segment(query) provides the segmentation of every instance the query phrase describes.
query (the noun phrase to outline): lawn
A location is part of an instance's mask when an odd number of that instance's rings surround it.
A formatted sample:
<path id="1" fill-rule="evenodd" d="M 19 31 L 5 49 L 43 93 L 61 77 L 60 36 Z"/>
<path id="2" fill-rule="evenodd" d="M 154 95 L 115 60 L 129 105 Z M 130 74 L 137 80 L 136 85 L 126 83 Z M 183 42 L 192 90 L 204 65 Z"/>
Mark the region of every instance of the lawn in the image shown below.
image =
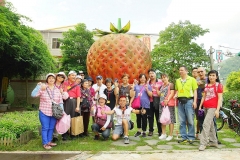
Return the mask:
<path id="1" fill-rule="evenodd" d="M 97 141 L 92 139 L 94 136 L 92 132 L 89 125 L 89 136 L 87 137 L 82 137 L 72 140 L 64 141 L 60 140 L 61 136 L 59 134 L 59 138 L 58 145 L 50 150 L 57 151 L 90 151 L 94 152 L 103 151 L 136 151 L 136 148 L 140 146 L 149 146 L 154 150 L 160 150 L 156 147 L 159 146 L 168 144 L 169 146 L 168 142 L 158 140 L 158 137 L 156 129 L 153 137 L 149 137 L 143 138 L 141 137 L 137 140 L 132 137 L 130 137 L 130 144 L 132 143 L 136 143 L 136 145 L 126 145 L 121 146 L 117 145 L 114 145 L 112 140 L 110 139 L 106 141 L 100 140 Z M 0 146 L 0 150 L 11 151 L 44 151 L 44 150 L 41 143 L 41 136 L 38 135 L 26 144 L 13 147 Z M 232 145 L 232 142 L 228 142 L 223 140 L 225 138 L 233 138 L 238 142 L 240 143 L 240 136 L 235 136 L 235 132 L 234 132 L 225 125 L 223 129 L 218 133 L 219 137 L 219 140 L 223 143 L 224 147 L 221 148 L 239 148 L 237 147 Z M 180 150 L 187 149 L 184 147 L 182 147 L 177 144 L 176 135 L 176 130 L 173 132 L 175 133 L 174 138 L 176 138 L 171 141 L 172 143 L 172 149 Z M 136 122 L 135 125 L 134 129 L 130 131 L 129 136 L 133 136 L 137 130 L 136 126 Z M 156 144 L 152 145 L 146 142 L 146 140 L 153 140 L 157 141 Z M 197 146 L 194 148 L 187 148 L 190 149 L 196 149 L 199 144 L 199 140 L 196 140 L 193 146 Z M 135 122 L 136 117 L 133 113 L 132 118 L 132 120 Z M 155 129 L 156 127 L 156 122 L 155 124 Z M 122 141 L 121 139 L 118 141 Z M 184 145 L 188 145 L 190 144 L 186 144 Z M 90 124 L 92 123 L 91 121 Z"/>

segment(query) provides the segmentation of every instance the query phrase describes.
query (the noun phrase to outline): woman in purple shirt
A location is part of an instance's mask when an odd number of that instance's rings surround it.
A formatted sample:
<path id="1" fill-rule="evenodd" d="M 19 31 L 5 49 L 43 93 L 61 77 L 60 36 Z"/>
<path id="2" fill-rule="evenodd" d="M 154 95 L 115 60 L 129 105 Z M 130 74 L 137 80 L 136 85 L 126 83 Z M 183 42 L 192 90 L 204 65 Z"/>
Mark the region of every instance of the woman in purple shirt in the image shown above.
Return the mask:
<path id="1" fill-rule="evenodd" d="M 150 97 L 152 97 L 152 89 L 150 85 L 148 84 L 147 83 L 147 78 L 145 74 L 140 74 L 139 79 L 139 84 L 134 86 L 135 96 L 135 97 L 140 96 L 140 106 L 139 110 L 144 108 L 146 110 L 146 114 L 143 115 L 139 114 L 136 115 L 137 119 L 137 126 L 138 130 L 135 134 L 134 136 L 136 137 L 141 135 L 142 133 L 142 137 L 146 137 L 147 119 L 147 115 L 149 114 L 150 106 Z M 141 130 L 142 128 L 142 132 L 141 134 Z"/>

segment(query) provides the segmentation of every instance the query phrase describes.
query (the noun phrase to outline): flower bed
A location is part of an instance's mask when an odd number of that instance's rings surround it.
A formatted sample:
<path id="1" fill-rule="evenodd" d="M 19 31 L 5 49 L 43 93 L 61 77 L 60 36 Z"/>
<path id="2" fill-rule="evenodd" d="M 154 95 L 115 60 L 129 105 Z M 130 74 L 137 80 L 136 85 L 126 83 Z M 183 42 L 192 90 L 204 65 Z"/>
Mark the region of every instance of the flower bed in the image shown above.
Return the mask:
<path id="1" fill-rule="evenodd" d="M 15 141 L 16 142 L 21 142 L 18 140 L 22 135 L 26 135 L 24 134 L 29 132 L 26 131 L 31 131 L 31 134 L 27 135 L 27 137 L 29 137 L 36 136 L 38 133 L 38 127 L 40 124 L 38 116 L 38 111 L 27 111 L 25 112 L 10 112 L 5 114 L 1 117 L 0 118 L 0 139 L 4 140 L 5 139 L 10 139 Z"/>

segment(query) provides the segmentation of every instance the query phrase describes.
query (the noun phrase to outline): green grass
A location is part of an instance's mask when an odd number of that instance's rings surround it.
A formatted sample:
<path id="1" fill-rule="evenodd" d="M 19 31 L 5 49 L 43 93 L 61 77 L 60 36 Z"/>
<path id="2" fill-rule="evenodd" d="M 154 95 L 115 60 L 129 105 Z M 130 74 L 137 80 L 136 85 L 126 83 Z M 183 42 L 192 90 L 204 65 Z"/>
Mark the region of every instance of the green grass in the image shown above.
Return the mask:
<path id="1" fill-rule="evenodd" d="M 130 143 L 132 142 L 136 142 L 136 145 L 130 146 L 128 145 L 124 146 L 120 146 L 112 145 L 113 141 L 110 139 L 106 141 L 100 140 L 97 141 L 92 139 L 94 136 L 90 129 L 92 122 L 90 122 L 89 129 L 89 135 L 88 137 L 80 138 L 74 140 L 64 141 L 58 141 L 58 146 L 55 147 L 50 150 L 53 151 L 89 151 L 93 153 L 96 153 L 100 151 L 135 151 L 138 146 L 144 146 L 149 145 L 144 141 L 153 139 L 158 140 L 156 125 L 156 122 L 155 124 L 155 128 L 154 137 L 150 138 L 140 138 L 140 140 L 139 141 L 135 141 L 130 139 Z M 42 146 L 41 140 L 41 136 L 37 136 L 26 144 L 12 147 L 0 146 L 0 150 L 9 151 L 45 151 Z M 227 125 L 225 124 L 224 128 L 221 130 L 224 132 L 218 132 L 219 139 L 226 147 L 223 148 L 239 148 L 237 147 L 232 145 L 232 142 L 226 142 L 221 139 L 226 138 L 232 138 L 236 139 L 237 142 L 240 143 L 240 136 L 235 136 L 235 132 L 233 130 L 229 129 Z M 135 121 L 136 117 L 133 113 L 132 118 L 132 119 L 135 124 L 135 125 L 134 129 L 129 132 L 129 135 L 132 136 L 136 133 L 137 129 L 137 126 Z M 150 147 L 151 147 L 155 150 L 159 150 L 156 145 L 165 145 L 169 142 L 164 141 L 160 141 L 155 145 L 151 145 Z M 175 145 L 173 145 L 173 150 L 191 150 L 191 149 L 187 149 L 179 147 Z M 200 145 L 199 144 L 199 140 L 195 140 L 197 141 L 193 144 L 196 146 Z M 176 141 L 175 139 L 170 142 L 176 142 L 177 140 Z M 61 137 L 59 134 L 59 139 L 61 139 Z M 167 128 L 167 134 L 168 132 L 168 126 Z M 185 145 L 189 145 L 188 143 Z M 193 149 L 192 150 L 196 150 L 197 149 Z M 122 139 L 119 140 L 122 141 Z"/>

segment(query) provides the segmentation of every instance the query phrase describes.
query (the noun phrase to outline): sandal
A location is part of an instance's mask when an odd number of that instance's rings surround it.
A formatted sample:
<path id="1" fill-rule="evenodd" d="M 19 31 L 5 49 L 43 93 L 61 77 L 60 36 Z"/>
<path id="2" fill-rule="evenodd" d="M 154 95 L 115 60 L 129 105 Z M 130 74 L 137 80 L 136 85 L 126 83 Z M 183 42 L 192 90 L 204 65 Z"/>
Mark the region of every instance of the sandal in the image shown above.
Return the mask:
<path id="1" fill-rule="evenodd" d="M 43 147 L 47 150 L 51 149 L 52 147 L 47 144 L 43 145 Z"/>
<path id="2" fill-rule="evenodd" d="M 47 144 L 51 147 L 57 146 L 57 144 L 55 143 L 50 142 Z"/>

